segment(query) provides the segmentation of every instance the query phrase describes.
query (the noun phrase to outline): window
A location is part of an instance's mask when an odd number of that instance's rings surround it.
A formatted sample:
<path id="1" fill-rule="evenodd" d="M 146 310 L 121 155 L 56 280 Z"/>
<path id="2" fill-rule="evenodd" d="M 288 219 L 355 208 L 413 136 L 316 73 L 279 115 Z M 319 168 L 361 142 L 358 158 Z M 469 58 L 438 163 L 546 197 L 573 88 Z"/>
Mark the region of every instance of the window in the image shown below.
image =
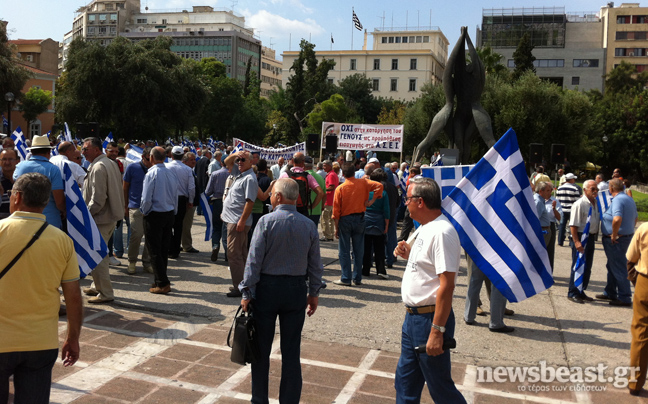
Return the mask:
<path id="1" fill-rule="evenodd" d="M 416 36 L 416 43 L 421 43 L 422 41 L 422 36 Z"/>
<path id="2" fill-rule="evenodd" d="M 412 91 L 416 91 L 416 79 L 410 79 L 409 82 L 409 91 L 414 92 Z"/>
<path id="3" fill-rule="evenodd" d="M 417 70 L 417 59 L 415 58 L 411 59 L 410 60 L 410 70 Z"/>
<path id="4" fill-rule="evenodd" d="M 380 59 L 374 59 L 373 64 L 373 70 L 380 70 Z"/>
<path id="5" fill-rule="evenodd" d="M 327 78 L 327 81 L 329 85 L 333 85 L 334 83 L 334 79 L 332 78 Z"/>
<path id="6" fill-rule="evenodd" d="M 106 21 L 107 17 L 107 14 L 99 14 L 99 20 L 102 21 Z"/>
<path id="7" fill-rule="evenodd" d="M 533 63 L 534 67 L 547 68 L 551 68 L 564 67 L 564 59 L 536 59 Z"/>
<path id="8" fill-rule="evenodd" d="M 615 48 L 615 56 L 625 56 L 626 54 L 626 49 L 624 48 Z"/>
<path id="9" fill-rule="evenodd" d="M 617 16 L 617 24 L 629 24 L 630 22 L 630 16 Z"/>
<path id="10" fill-rule="evenodd" d="M 415 37 L 413 36 L 409 36 L 409 43 L 415 43 Z"/>
<path id="11" fill-rule="evenodd" d="M 390 43 L 394 43 L 394 37 L 388 37 L 388 42 Z"/>
<path id="12" fill-rule="evenodd" d="M 379 87 L 380 81 L 379 79 L 373 79 L 372 82 L 372 90 L 375 91 L 379 91 Z"/>
<path id="13" fill-rule="evenodd" d="M 30 127 L 30 132 L 32 140 L 35 136 L 40 136 L 41 134 L 41 125 L 40 121 L 35 121 L 37 122 L 32 123 Z"/>
<path id="14" fill-rule="evenodd" d="M 355 59 L 350 59 L 350 70 L 356 70 L 357 60 Z"/>
<path id="15" fill-rule="evenodd" d="M 398 59 L 392 59 L 391 70 L 398 70 Z"/>
<path id="16" fill-rule="evenodd" d="M 514 59 L 509 59 L 507 62 L 507 67 L 511 68 L 515 68 L 515 64 Z"/>
<path id="17" fill-rule="evenodd" d="M 141 19 L 137 19 L 137 23 L 140 24 L 145 24 L 147 23 L 147 19 L 145 18 Z"/>
<path id="18" fill-rule="evenodd" d="M 401 37 L 395 37 L 395 43 L 401 43 Z"/>
<path id="19" fill-rule="evenodd" d="M 572 85 L 579 85 L 580 83 L 580 77 L 572 77 Z"/>
<path id="20" fill-rule="evenodd" d="M 423 43 L 429 43 L 429 36 L 423 36 Z"/>
<path id="21" fill-rule="evenodd" d="M 96 15 L 94 14 L 89 14 L 88 17 L 88 21 L 93 24 L 96 19 Z"/>
<path id="22" fill-rule="evenodd" d="M 387 37 L 382 37 L 381 39 L 381 43 L 387 43 Z"/>
<path id="23" fill-rule="evenodd" d="M 599 67 L 599 60 L 597 59 L 574 59 L 573 62 L 573 67 L 585 67 L 583 68 L 590 67 Z"/>
<path id="24" fill-rule="evenodd" d="M 117 20 L 117 14 L 110 14 L 110 18 L 111 22 L 116 22 Z"/>
<path id="25" fill-rule="evenodd" d="M 32 54 L 28 54 L 27 56 L 26 54 L 26 60 L 29 62 L 33 62 L 33 56 Z"/>
<path id="26" fill-rule="evenodd" d="M 408 43 L 408 38 L 409 37 L 406 36 L 402 37 L 402 43 Z"/>
<path id="27" fill-rule="evenodd" d="M 393 92 L 397 91 L 397 85 L 398 79 L 394 78 L 393 77 L 390 81 L 390 91 L 394 91 Z"/>

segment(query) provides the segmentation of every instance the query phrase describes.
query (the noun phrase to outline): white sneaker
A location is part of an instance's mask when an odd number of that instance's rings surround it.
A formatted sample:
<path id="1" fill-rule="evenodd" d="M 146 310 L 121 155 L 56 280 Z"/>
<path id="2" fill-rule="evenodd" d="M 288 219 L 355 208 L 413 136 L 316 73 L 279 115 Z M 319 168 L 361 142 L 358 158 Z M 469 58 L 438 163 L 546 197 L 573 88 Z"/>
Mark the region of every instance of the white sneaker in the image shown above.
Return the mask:
<path id="1" fill-rule="evenodd" d="M 114 266 L 120 266 L 121 264 L 121 263 L 116 257 L 112 256 L 111 256 L 109 261 L 109 265 Z"/>
<path id="2" fill-rule="evenodd" d="M 382 274 L 380 273 L 377 275 L 383 279 L 389 279 L 389 278 L 388 274 Z"/>
<path id="3" fill-rule="evenodd" d="M 129 262 L 129 265 L 127 270 L 128 274 L 132 274 L 131 275 L 136 273 L 136 263 L 134 262 Z"/>

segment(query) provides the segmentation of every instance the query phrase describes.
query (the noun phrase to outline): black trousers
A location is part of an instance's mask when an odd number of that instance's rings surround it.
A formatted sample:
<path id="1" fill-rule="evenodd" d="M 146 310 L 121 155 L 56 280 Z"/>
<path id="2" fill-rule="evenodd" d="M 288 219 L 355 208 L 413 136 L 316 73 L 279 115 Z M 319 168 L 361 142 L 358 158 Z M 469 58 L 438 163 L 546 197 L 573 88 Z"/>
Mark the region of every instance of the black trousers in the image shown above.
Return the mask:
<path id="1" fill-rule="evenodd" d="M 386 274 L 385 265 L 385 244 L 386 236 L 385 234 L 379 235 L 369 235 L 365 234 L 363 265 L 362 270 L 363 276 L 369 276 L 372 263 L 372 249 L 375 256 L 376 272 L 379 274 Z"/>
<path id="2" fill-rule="evenodd" d="M 144 217 L 144 222 L 145 244 L 148 249 L 154 273 L 155 286 L 163 287 L 170 284 L 167 276 L 167 272 L 169 249 L 174 221 L 174 210 L 167 212 L 152 212 Z"/>
<path id="3" fill-rule="evenodd" d="M 168 253 L 170 255 L 175 256 L 179 255 L 181 247 L 181 242 L 183 226 L 184 218 L 186 213 L 188 198 L 184 196 L 178 196 L 178 207 L 177 211 L 172 228 L 172 238 Z"/>
<path id="4" fill-rule="evenodd" d="M 58 354 L 58 349 L 52 349 L 48 350 L 15 352 L 0 353 L 0 403 L 6 404 L 8 402 L 9 388 L 9 379 L 12 374 L 14 378 L 14 403 L 45 404 L 49 403 L 52 369 Z"/>
<path id="5" fill-rule="evenodd" d="M 411 231 L 414 229 L 414 223 L 409 214 L 409 211 L 406 207 L 405 211 L 405 215 L 403 221 L 403 226 L 401 230 L 400 236 L 398 237 L 398 241 L 407 241 Z"/>

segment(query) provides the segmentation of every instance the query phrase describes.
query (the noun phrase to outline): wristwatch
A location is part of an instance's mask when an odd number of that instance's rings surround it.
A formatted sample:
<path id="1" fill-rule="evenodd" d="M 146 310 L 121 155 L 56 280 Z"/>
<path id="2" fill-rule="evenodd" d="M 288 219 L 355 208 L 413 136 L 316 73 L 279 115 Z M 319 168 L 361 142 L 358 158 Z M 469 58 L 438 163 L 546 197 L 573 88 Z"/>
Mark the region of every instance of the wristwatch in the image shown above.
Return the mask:
<path id="1" fill-rule="evenodd" d="M 444 326 L 441 326 L 433 324 L 432 323 L 431 327 L 437 330 L 442 333 L 444 333 L 446 329 Z"/>

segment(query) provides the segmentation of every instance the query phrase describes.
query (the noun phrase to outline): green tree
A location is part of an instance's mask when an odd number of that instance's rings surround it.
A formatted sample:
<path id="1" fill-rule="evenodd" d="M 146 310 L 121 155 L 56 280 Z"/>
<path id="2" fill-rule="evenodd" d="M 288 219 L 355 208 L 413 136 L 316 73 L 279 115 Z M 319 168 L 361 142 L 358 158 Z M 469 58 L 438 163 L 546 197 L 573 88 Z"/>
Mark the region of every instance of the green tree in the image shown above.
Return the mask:
<path id="1" fill-rule="evenodd" d="M 303 39 L 300 44 L 300 52 L 290 69 L 293 73 L 286 85 L 286 92 L 287 104 L 282 112 L 290 124 L 290 129 L 286 134 L 287 143 L 293 143 L 304 139 L 303 128 L 303 122 L 316 103 L 329 97 L 335 92 L 333 86 L 328 83 L 327 79 L 328 73 L 335 65 L 334 60 L 324 59 L 319 63 L 314 52 L 315 45 Z"/>
<path id="2" fill-rule="evenodd" d="M 406 109 L 406 104 L 400 101 L 395 101 L 390 107 L 383 105 L 379 114 L 377 123 L 387 125 L 398 125 L 403 124 L 407 108 Z"/>
<path id="3" fill-rule="evenodd" d="M 621 61 L 621 63 L 610 72 L 606 77 L 605 88 L 606 92 L 619 93 L 629 93 L 636 94 L 642 91 L 648 82 L 648 72 L 644 71 L 640 73 L 637 73 L 636 66 L 625 61 Z"/>
<path id="4" fill-rule="evenodd" d="M 21 98 L 19 109 L 28 125 L 29 128 L 32 122 L 36 120 L 38 116 L 48 110 L 48 106 L 52 103 L 53 97 L 51 91 L 46 91 L 36 87 L 31 87 Z"/>
<path id="5" fill-rule="evenodd" d="M 316 106 L 308 116 L 308 124 L 307 133 L 321 133 L 322 129 L 322 122 L 336 122 L 340 123 L 349 122 L 349 117 L 352 112 L 345 102 L 345 99 L 339 94 L 334 94 L 327 100 Z"/>
<path id="6" fill-rule="evenodd" d="M 513 59 L 515 64 L 515 68 L 513 72 L 513 78 L 516 80 L 520 78 L 526 71 L 532 71 L 535 75 L 536 71 L 533 63 L 536 59 L 532 53 L 534 46 L 531 44 L 528 33 L 525 33 L 519 43 L 516 50 L 513 54 Z"/>
<path id="7" fill-rule="evenodd" d="M 501 63 L 504 56 L 492 50 L 491 46 L 486 46 L 476 49 L 477 54 L 482 61 L 485 67 L 486 74 L 495 75 L 507 75 L 508 71 L 507 67 Z"/>
<path id="8" fill-rule="evenodd" d="M 12 46 L 8 41 L 5 22 L 0 19 L 0 97 L 4 100 L 4 95 L 8 92 L 12 92 L 17 99 L 20 98 L 21 91 L 28 79 L 32 77 L 31 73 L 21 65 L 17 63 L 17 60 L 12 50 Z M 4 111 L 7 104 L 4 101 L 0 110 Z"/>
<path id="9" fill-rule="evenodd" d="M 381 106 L 379 101 L 373 96 L 372 89 L 372 81 L 363 73 L 356 73 L 343 79 L 338 83 L 339 89 L 339 94 L 343 96 L 347 104 L 359 117 L 362 123 L 375 123 Z"/>

